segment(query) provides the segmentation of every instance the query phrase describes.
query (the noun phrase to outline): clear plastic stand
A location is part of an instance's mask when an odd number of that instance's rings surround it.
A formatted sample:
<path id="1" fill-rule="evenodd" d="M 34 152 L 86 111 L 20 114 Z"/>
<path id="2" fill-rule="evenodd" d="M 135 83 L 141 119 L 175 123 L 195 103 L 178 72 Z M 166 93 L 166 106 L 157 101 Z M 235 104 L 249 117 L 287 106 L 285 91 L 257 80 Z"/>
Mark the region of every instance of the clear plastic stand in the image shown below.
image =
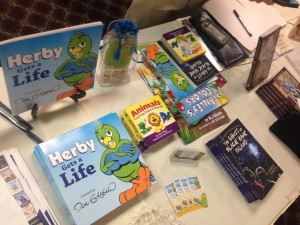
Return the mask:
<path id="1" fill-rule="evenodd" d="M 136 51 L 137 43 L 137 26 L 135 21 L 129 20 L 117 20 L 110 23 L 107 34 L 103 37 L 103 48 L 100 52 L 98 59 L 97 69 L 96 76 L 97 80 L 102 87 L 109 86 L 120 83 L 129 82 L 130 79 L 129 74 L 130 71 L 134 70 L 137 60 L 137 55 Z"/>

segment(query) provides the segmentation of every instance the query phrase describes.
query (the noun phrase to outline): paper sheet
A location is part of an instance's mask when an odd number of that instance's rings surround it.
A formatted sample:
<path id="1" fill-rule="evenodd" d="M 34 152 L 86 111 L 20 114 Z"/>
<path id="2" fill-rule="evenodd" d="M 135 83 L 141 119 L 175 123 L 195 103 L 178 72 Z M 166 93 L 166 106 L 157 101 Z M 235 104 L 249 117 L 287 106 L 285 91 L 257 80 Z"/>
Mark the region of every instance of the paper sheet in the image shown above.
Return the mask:
<path id="1" fill-rule="evenodd" d="M 224 28 L 225 28 L 246 48 L 252 52 L 256 48 L 259 36 L 274 25 L 277 24 L 283 27 L 287 24 L 283 17 L 270 6 L 263 3 L 258 4 L 258 3 L 247 0 L 210 0 L 202 6 L 203 8 L 210 12 Z M 239 15 L 241 20 L 252 35 L 251 38 L 247 33 L 240 22 L 234 14 L 232 10 L 236 10 Z"/>

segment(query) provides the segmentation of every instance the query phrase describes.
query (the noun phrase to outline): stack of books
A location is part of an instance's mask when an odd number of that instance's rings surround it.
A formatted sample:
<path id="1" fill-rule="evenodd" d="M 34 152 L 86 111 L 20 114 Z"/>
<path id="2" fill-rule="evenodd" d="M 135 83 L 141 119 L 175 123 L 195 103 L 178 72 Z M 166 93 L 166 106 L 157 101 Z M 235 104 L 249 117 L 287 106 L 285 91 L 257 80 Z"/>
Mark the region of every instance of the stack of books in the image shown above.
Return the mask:
<path id="1" fill-rule="evenodd" d="M 205 48 L 203 47 L 194 34 L 190 31 L 188 27 L 184 26 L 179 28 L 163 34 L 161 40 L 162 42 L 169 50 L 173 54 L 180 64 L 182 64 L 190 61 L 200 56 L 206 52 Z"/>
<path id="2" fill-rule="evenodd" d="M 170 52 L 166 46 L 160 41 L 143 46 L 140 46 L 140 50 L 144 62 L 147 68 L 139 68 L 138 71 L 147 85 L 154 94 L 160 95 L 169 110 L 180 126 L 180 130 L 179 134 L 184 143 L 188 144 L 195 140 L 204 134 L 229 121 L 226 113 L 221 107 L 229 102 L 227 95 L 220 89 L 226 82 L 213 65 L 206 57 L 204 53 L 195 57 L 191 61 L 181 64 L 176 60 L 175 53 Z M 175 33 L 178 31 L 169 31 Z"/>
<path id="3" fill-rule="evenodd" d="M 161 98 L 157 95 L 156 95 L 148 99 L 138 103 L 125 109 L 121 116 L 122 121 L 125 126 L 139 147 L 142 152 L 154 145 L 178 132 L 180 128 L 179 126 Z"/>
<path id="4" fill-rule="evenodd" d="M 218 135 L 206 143 L 206 145 L 221 166 L 245 198 L 249 203 L 263 199 L 268 194 L 283 172 L 282 170 L 255 138 L 246 128 L 239 119 L 236 119 Z"/>
<path id="5" fill-rule="evenodd" d="M 53 139 L 36 145 L 34 152 L 60 202 L 65 210 L 71 224 L 77 224 L 86 225 L 91 224 L 144 191 L 157 182 L 152 173 L 141 155 L 139 150 L 134 144 L 120 119 L 116 113 L 109 114 Z"/>

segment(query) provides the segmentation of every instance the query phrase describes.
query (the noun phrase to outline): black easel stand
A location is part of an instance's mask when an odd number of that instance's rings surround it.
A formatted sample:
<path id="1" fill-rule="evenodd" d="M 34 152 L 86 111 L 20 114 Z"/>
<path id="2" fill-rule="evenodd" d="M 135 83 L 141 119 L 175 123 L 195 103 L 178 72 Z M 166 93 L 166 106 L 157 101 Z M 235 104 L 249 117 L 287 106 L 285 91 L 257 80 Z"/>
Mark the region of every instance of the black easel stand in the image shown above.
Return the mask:
<path id="1" fill-rule="evenodd" d="M 78 90 L 78 92 L 74 95 L 69 97 L 74 100 L 74 102 L 78 103 L 78 100 L 86 96 L 86 91 L 80 90 Z M 31 113 L 32 116 L 34 120 L 35 119 L 37 115 L 38 109 L 39 108 L 37 104 L 35 103 L 32 108 Z"/>
<path id="2" fill-rule="evenodd" d="M 78 102 L 78 100 L 86 96 L 86 92 L 82 90 L 78 90 L 78 92 L 74 95 L 69 97 L 72 98 L 77 104 Z"/>

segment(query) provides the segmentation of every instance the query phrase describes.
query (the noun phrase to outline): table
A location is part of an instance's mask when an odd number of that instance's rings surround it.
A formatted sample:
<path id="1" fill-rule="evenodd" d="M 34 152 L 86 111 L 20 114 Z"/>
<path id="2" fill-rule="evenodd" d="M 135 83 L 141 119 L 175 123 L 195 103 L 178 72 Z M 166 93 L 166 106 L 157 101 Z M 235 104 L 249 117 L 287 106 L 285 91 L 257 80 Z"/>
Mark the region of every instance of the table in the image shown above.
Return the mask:
<path id="1" fill-rule="evenodd" d="M 269 132 L 268 128 L 277 119 L 260 99 L 254 91 L 249 92 L 245 91 L 245 84 L 252 64 L 247 64 L 227 69 L 221 72 L 228 82 L 222 89 L 229 97 L 230 101 L 224 108 L 232 122 L 235 118 L 239 118 L 285 172 L 264 200 L 249 204 L 244 199 L 230 179 L 205 147 L 206 142 L 224 129 L 225 125 L 207 134 L 185 147 L 201 150 L 206 153 L 197 166 L 182 164 L 174 164 L 170 162 L 168 157 L 175 148 L 184 146 L 179 137 L 175 135 L 143 153 L 143 156 L 157 180 L 158 183 L 139 196 L 118 208 L 95 223 L 112 225 L 129 223 L 130 218 L 138 215 L 142 206 L 153 207 L 157 202 L 166 207 L 172 207 L 162 187 L 174 179 L 193 175 L 200 176 L 205 186 L 209 207 L 191 212 L 180 219 L 188 225 L 204 224 L 219 225 L 266 225 L 271 223 L 282 211 L 300 193 L 300 162 L 296 155 Z M 44 140 L 48 140 L 76 128 L 108 113 L 115 112 L 119 115 L 127 107 L 152 96 L 150 91 L 134 69 L 131 73 L 131 79 L 129 83 L 104 88 L 95 83 L 95 88 L 87 93 L 86 97 L 77 103 L 70 99 L 59 101 L 40 108 L 36 119 L 32 119 L 29 111 L 20 115 L 34 127 L 34 132 Z M 49 203 L 52 207 L 61 224 L 68 224 L 62 209 L 43 173 L 33 153 L 34 142 L 16 128 L 12 126 L 4 120 L 0 119 L 0 137 L 1 149 L 6 149 L 14 147 L 18 148 Z M 139 31 L 139 42 L 148 42 L 160 39 L 161 33 L 179 27 L 175 21 Z M 284 66 L 300 81 L 300 77 L 283 56 L 273 62 L 269 76 L 273 75 Z M 300 15 L 300 9 L 292 9 L 275 5 L 274 8 L 288 21 Z M 0 94 L 1 101 L 8 105 L 8 99 L 1 69 L 0 82 L 1 89 Z M 292 26 L 289 22 L 282 32 L 288 33 Z"/>

